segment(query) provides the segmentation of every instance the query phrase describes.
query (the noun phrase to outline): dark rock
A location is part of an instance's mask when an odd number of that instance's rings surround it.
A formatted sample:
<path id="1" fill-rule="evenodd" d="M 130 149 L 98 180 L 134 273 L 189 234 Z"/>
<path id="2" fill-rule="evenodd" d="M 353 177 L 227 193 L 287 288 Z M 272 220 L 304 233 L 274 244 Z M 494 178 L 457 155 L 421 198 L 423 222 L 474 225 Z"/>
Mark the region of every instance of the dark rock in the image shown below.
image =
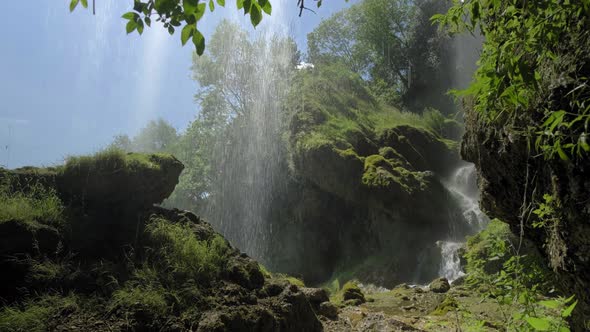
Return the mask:
<path id="1" fill-rule="evenodd" d="M 460 286 L 464 285 L 467 277 L 467 275 L 464 275 L 460 276 L 451 282 L 451 286 L 455 287 L 456 286 Z"/>
<path id="2" fill-rule="evenodd" d="M 318 314 L 319 314 L 330 319 L 336 319 L 338 316 L 338 307 L 334 304 L 330 302 L 326 301 L 319 304 Z"/>
<path id="3" fill-rule="evenodd" d="M 227 267 L 228 275 L 228 279 L 248 289 L 260 289 L 264 284 L 264 276 L 260 270 L 258 264 L 247 256 L 233 256 L 229 261 Z"/>
<path id="4" fill-rule="evenodd" d="M 430 291 L 437 293 L 445 293 L 450 289 L 450 285 L 447 279 L 445 278 L 439 278 L 432 281 L 429 286 Z"/>
<path id="5" fill-rule="evenodd" d="M 318 308 L 321 303 L 324 302 L 329 301 L 329 298 L 328 293 L 325 289 L 319 288 L 310 288 L 304 287 L 300 289 L 303 292 L 307 299 L 314 308 Z"/>

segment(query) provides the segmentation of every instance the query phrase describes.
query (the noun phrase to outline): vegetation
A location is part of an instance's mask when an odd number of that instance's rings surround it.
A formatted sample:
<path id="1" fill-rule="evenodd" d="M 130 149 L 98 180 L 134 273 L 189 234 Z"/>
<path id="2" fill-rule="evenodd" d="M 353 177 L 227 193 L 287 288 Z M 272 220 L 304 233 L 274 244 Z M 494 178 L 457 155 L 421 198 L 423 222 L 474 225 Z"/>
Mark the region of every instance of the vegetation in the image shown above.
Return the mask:
<path id="1" fill-rule="evenodd" d="M 4 306 L 0 311 L 0 329 L 7 331 L 24 331 L 41 332 L 49 330 L 49 322 L 52 317 L 64 309 L 76 307 L 78 299 L 75 295 L 59 296 L 61 295 L 43 295 L 36 299 L 31 300 L 20 306 Z"/>
<path id="2" fill-rule="evenodd" d="M 433 107 L 448 115 L 455 112 L 455 105 L 445 94 L 452 84 L 451 51 L 450 39 L 431 25 L 428 19 L 434 14 L 446 12 L 447 7 L 444 2 L 427 0 L 415 1 L 365 0 L 342 11 L 323 21 L 308 37 L 309 61 L 317 66 L 338 63 L 367 80 L 371 89 L 380 100 L 388 104 L 406 108 L 419 113 L 423 112 L 426 107 Z"/>
<path id="3" fill-rule="evenodd" d="M 485 38 L 479 67 L 472 85 L 458 94 L 472 96 L 474 101 L 473 109 L 483 116 L 487 122 L 509 127 L 512 135 L 524 135 L 534 147 L 548 159 L 557 158 L 568 160 L 573 157 L 582 158 L 590 149 L 587 141 L 590 107 L 587 101 L 590 94 L 587 68 L 579 65 L 590 57 L 588 31 L 590 7 L 587 1 L 569 1 L 564 3 L 557 1 L 534 1 L 523 4 L 519 1 L 471 0 L 456 2 L 446 15 L 436 15 L 433 19 L 455 31 L 481 31 Z"/>
<path id="4" fill-rule="evenodd" d="M 569 331 L 568 324 L 563 320 L 569 318 L 577 303 L 573 297 L 567 298 L 557 296 L 552 286 L 555 282 L 554 277 L 535 248 L 512 234 L 507 224 L 495 219 L 489 225 L 485 230 L 468 239 L 466 258 L 467 260 L 468 283 L 472 288 L 480 291 L 484 297 L 488 297 L 497 302 L 502 313 L 505 326 L 512 329 L 541 331 L 545 330 L 562 331 Z M 515 313 L 514 308 L 520 308 Z"/>
<path id="5" fill-rule="evenodd" d="M 54 189 L 47 188 L 39 183 L 28 184 L 28 191 L 12 193 L 7 184 L 0 186 L 0 223 L 8 221 L 17 221 L 26 223 L 32 227 L 37 223 L 44 224 L 50 226 L 59 227 L 63 226 L 64 219 L 63 212 L 64 208 L 62 202 L 57 196 Z"/>
<path id="6" fill-rule="evenodd" d="M 217 235 L 208 241 L 203 241 L 196 238 L 189 225 L 181 225 L 171 224 L 167 221 L 163 219 L 156 219 L 149 224 L 147 230 L 154 242 L 161 248 L 159 255 L 162 257 L 158 264 L 163 264 L 169 272 L 187 275 L 198 276 L 198 281 L 203 283 L 215 279 L 224 268 L 226 263 L 230 248 L 226 242 L 221 236 Z"/>
<path id="7" fill-rule="evenodd" d="M 211 0 L 202 2 L 198 0 L 144 0 L 134 0 L 132 11 L 123 14 L 122 18 L 127 20 L 126 29 L 128 34 L 136 31 L 141 35 L 145 27 L 150 27 L 154 16 L 156 17 L 154 22 L 161 22 L 164 28 L 172 35 L 182 26 L 180 35 L 182 45 L 185 45 L 190 39 L 195 47 L 197 54 L 202 55 L 205 49 L 205 38 L 199 30 L 197 24 L 202 18 L 208 9 L 213 12 L 216 4 L 221 7 L 225 7 L 225 0 Z M 261 21 L 263 17 L 263 13 L 270 15 L 272 11 L 272 6 L 269 0 L 237 0 L 237 6 L 238 10 L 243 10 L 245 15 L 249 15 L 253 26 L 256 27 Z M 88 0 L 71 0 L 69 6 L 71 12 L 81 3 L 84 8 L 88 8 Z M 321 5 L 321 0 L 316 2 L 318 7 Z"/>

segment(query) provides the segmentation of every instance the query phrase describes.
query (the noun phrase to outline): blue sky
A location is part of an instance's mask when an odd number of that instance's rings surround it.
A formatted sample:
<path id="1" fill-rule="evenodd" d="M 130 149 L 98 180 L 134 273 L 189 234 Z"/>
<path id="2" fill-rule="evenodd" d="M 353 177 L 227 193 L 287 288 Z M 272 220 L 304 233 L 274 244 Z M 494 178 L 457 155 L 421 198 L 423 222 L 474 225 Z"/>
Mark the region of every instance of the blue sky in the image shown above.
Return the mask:
<path id="1" fill-rule="evenodd" d="M 3 7 L 4 16 L 0 22 L 0 40 L 2 44 L 0 57 L 0 166 L 12 168 L 28 165 L 47 166 L 62 162 L 68 155 L 92 153 L 107 145 L 114 135 L 124 133 L 133 135 L 150 120 L 162 117 L 182 131 L 199 111 L 192 99 L 197 86 L 190 78 L 191 46 L 181 47 L 178 33 L 172 36 L 159 27 L 148 28 L 141 37 L 136 34 L 126 35 L 121 14 L 130 9 L 133 0 L 97 0 L 96 17 L 88 10 L 78 10 L 69 14 L 68 6 L 69 0 L 55 1 L 7 1 Z M 273 17 L 266 17 L 257 29 L 271 28 L 275 25 L 286 25 L 301 49 L 305 48 L 306 36 L 323 18 L 357 1 L 326 0 L 316 14 L 307 12 L 299 19 L 295 0 L 273 0 Z M 252 29 L 237 10 L 233 1 L 229 1 L 227 8 L 219 8 L 213 13 L 208 12 L 200 26 L 207 38 L 221 18 L 225 17 L 237 20 Z"/>

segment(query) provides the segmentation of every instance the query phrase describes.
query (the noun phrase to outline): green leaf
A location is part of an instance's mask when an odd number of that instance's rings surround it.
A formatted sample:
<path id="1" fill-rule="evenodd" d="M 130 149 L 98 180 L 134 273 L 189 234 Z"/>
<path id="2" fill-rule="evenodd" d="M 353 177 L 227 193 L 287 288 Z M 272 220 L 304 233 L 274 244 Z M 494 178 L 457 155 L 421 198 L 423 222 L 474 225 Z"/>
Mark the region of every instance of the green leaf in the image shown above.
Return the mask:
<path id="1" fill-rule="evenodd" d="M 322 4 L 322 0 L 318 0 L 317 3 L 317 8 L 320 8 Z"/>
<path id="2" fill-rule="evenodd" d="M 187 42 L 192 36 L 195 29 L 195 25 L 188 24 L 182 29 L 181 34 L 181 42 L 183 46 L 187 43 Z"/>
<path id="3" fill-rule="evenodd" d="M 81 0 L 81 3 L 84 8 L 88 8 L 88 0 Z"/>
<path id="4" fill-rule="evenodd" d="M 194 15 L 197 21 L 199 21 L 203 16 L 206 10 L 206 4 L 204 3 L 200 3 Z"/>
<path id="5" fill-rule="evenodd" d="M 549 331 L 549 330 L 551 326 L 550 322 L 548 320 L 544 318 L 528 317 L 523 318 L 537 331 Z"/>
<path id="6" fill-rule="evenodd" d="M 223 7 L 225 6 L 225 0 L 217 0 L 217 4 Z"/>
<path id="7" fill-rule="evenodd" d="M 215 8 L 215 6 L 213 0 L 209 0 L 209 8 L 211 12 L 213 12 Z"/>
<path id="8" fill-rule="evenodd" d="M 253 3 L 250 10 L 250 17 L 252 25 L 255 27 L 259 24 L 262 19 L 262 14 L 259 5 L 255 3 Z"/>
<path id="9" fill-rule="evenodd" d="M 79 0 L 71 0 L 69 8 L 70 12 L 74 12 L 73 11 L 77 6 L 79 2 Z"/>
<path id="10" fill-rule="evenodd" d="M 548 308 L 555 309 L 559 308 L 561 304 L 560 303 L 559 301 L 555 300 L 547 300 L 543 301 L 537 302 L 541 305 Z"/>
<path id="11" fill-rule="evenodd" d="M 150 17 L 145 17 L 144 20 L 147 26 L 150 27 L 151 25 L 151 21 Z"/>
<path id="12" fill-rule="evenodd" d="M 127 34 L 128 34 L 134 31 L 137 27 L 137 22 L 133 21 L 134 20 L 129 20 L 126 26 L 126 30 Z"/>
<path id="13" fill-rule="evenodd" d="M 184 11 L 185 13 L 190 15 L 196 11 L 199 4 L 199 0 L 183 0 L 183 5 Z"/>
<path id="14" fill-rule="evenodd" d="M 238 10 L 243 8 L 244 4 L 244 0 L 237 0 L 237 8 Z"/>
<path id="15" fill-rule="evenodd" d="M 201 32 L 197 29 L 195 29 L 192 39 L 194 46 L 195 44 L 196 51 L 198 55 L 202 55 L 204 53 L 205 45 L 205 39 Z"/>
<path id="16" fill-rule="evenodd" d="M 569 306 L 562 312 L 562 316 L 563 318 L 567 318 L 567 317 L 571 316 L 572 312 L 577 304 L 578 302 L 577 300 Z"/>
<path id="17" fill-rule="evenodd" d="M 171 25 L 169 26 L 168 27 L 168 31 L 170 35 L 173 35 L 175 31 L 174 27 Z"/>
<path id="18" fill-rule="evenodd" d="M 267 15 L 271 15 L 272 13 L 272 6 L 270 2 L 268 1 L 267 0 L 263 7 L 261 4 L 262 9 Z"/>
<path id="19" fill-rule="evenodd" d="M 141 19 L 137 21 L 137 30 L 140 35 L 143 33 L 144 28 L 144 24 L 142 20 Z"/>
<path id="20" fill-rule="evenodd" d="M 567 155 L 563 150 L 561 146 L 561 144 L 556 144 L 556 149 L 560 158 L 565 161 L 568 161 L 569 159 L 569 157 Z"/>
<path id="21" fill-rule="evenodd" d="M 135 19 L 135 18 L 137 14 L 134 12 L 128 12 L 124 14 L 123 13 L 122 18 L 129 20 L 131 20 Z"/>
<path id="22" fill-rule="evenodd" d="M 243 4 L 244 14 L 245 15 L 249 13 L 251 9 L 252 5 L 252 0 L 244 0 Z"/>

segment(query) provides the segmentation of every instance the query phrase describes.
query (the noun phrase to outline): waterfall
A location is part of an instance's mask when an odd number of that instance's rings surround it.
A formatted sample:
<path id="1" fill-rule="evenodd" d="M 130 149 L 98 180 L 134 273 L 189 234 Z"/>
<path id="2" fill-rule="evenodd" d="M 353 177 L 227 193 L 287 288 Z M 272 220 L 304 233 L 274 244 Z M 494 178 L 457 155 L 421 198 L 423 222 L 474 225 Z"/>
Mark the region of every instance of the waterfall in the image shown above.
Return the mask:
<path id="1" fill-rule="evenodd" d="M 208 218 L 216 228 L 238 248 L 265 264 L 271 233 L 269 216 L 276 193 L 284 183 L 286 177 L 281 172 L 284 160 L 281 133 L 285 124 L 282 104 L 286 98 L 289 88 L 289 75 L 295 68 L 293 42 L 289 40 L 285 8 L 287 0 L 273 1 L 273 16 L 266 16 L 254 34 L 254 41 L 249 41 L 246 35 L 235 36 L 228 34 L 222 35 L 222 42 L 227 51 L 223 53 L 224 75 L 230 90 L 235 115 L 228 120 L 227 128 L 217 139 L 213 153 L 217 159 L 213 164 L 217 174 L 213 182 L 213 192 L 207 210 Z M 236 52 L 236 45 L 248 44 Z M 235 81 L 241 81 L 242 85 L 236 85 Z M 248 25 L 249 21 L 241 24 Z"/>
<path id="2" fill-rule="evenodd" d="M 463 218 L 457 222 L 468 223 L 462 226 L 468 230 L 469 234 L 474 234 L 482 230 L 489 221 L 486 215 L 480 210 L 478 202 L 478 189 L 476 180 L 476 170 L 474 164 L 468 164 L 459 167 L 444 184 L 451 194 L 463 212 Z M 464 245 L 464 241 L 460 241 L 458 234 L 449 234 L 448 240 L 438 241 L 437 245 L 440 249 L 441 257 L 441 261 L 439 269 L 439 275 L 452 281 L 465 274 L 461 269 L 461 261 L 459 251 Z"/>

